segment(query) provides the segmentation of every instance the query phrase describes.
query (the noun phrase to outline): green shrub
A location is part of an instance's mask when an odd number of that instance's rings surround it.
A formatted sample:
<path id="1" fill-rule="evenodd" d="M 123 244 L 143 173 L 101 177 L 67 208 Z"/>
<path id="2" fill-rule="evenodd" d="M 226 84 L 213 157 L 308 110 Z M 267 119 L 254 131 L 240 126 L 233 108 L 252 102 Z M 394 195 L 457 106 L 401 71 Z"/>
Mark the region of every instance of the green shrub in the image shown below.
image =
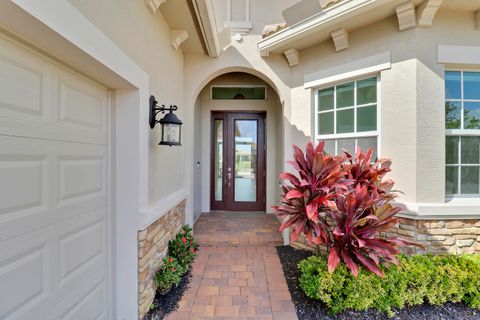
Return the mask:
<path id="1" fill-rule="evenodd" d="M 155 283 L 160 294 L 166 294 L 174 286 L 178 286 L 183 276 L 188 270 L 192 261 L 196 255 L 197 246 L 193 237 L 191 227 L 188 225 L 184 225 L 181 232 L 172 240 L 168 243 L 168 256 L 163 259 L 162 265 L 155 275 Z"/>
<path id="2" fill-rule="evenodd" d="M 300 286 L 308 297 L 324 302 L 333 314 L 348 309 L 358 310 L 375 309 L 386 313 L 391 316 L 395 315 L 392 308 L 400 308 L 427 303 L 438 305 L 448 302 L 463 302 L 470 307 L 480 309 L 480 255 L 442 256 L 423 255 L 407 256 L 399 255 L 401 263 L 397 266 L 392 266 L 388 269 L 382 267 L 385 277 L 381 278 L 361 267 L 357 279 L 352 275 L 344 264 L 340 264 L 335 272 L 329 274 L 328 270 L 327 257 L 313 256 L 302 261 L 298 264 L 301 273 Z"/>
<path id="3" fill-rule="evenodd" d="M 168 292 L 175 284 L 176 287 L 180 283 L 182 276 L 185 272 L 185 270 L 179 262 L 175 258 L 168 256 L 163 259 L 163 264 L 161 268 L 155 275 L 155 283 L 160 294 L 164 294 Z"/>
<path id="4" fill-rule="evenodd" d="M 196 248 L 197 246 L 193 237 L 191 228 L 188 224 L 182 227 L 182 231 L 178 234 L 176 236 L 173 240 L 169 241 L 168 247 L 168 251 L 169 255 L 177 259 L 184 269 L 188 269 L 190 264 L 193 260 L 196 255 Z"/>

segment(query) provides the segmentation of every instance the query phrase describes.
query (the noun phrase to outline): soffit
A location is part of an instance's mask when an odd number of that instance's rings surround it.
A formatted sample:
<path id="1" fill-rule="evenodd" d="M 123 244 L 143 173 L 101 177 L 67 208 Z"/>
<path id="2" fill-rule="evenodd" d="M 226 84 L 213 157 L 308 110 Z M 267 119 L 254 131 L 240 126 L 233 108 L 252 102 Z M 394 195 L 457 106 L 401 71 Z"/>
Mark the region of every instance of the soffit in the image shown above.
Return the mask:
<path id="1" fill-rule="evenodd" d="M 189 5 L 188 0 L 168 0 L 160 6 L 160 11 L 171 30 L 185 30 L 188 34 L 188 38 L 181 46 L 184 52 L 199 54 L 206 54 L 203 45 L 203 41 L 199 34 L 193 17 L 194 13 L 191 12 Z"/>

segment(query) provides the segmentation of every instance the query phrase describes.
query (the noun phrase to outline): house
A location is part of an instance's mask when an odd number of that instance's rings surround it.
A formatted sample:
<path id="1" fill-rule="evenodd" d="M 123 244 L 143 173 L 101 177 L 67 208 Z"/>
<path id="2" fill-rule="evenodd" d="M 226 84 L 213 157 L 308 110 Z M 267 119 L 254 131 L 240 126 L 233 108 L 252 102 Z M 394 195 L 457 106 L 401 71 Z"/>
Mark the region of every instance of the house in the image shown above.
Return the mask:
<path id="1" fill-rule="evenodd" d="M 284 163 L 292 157 L 291 145 L 324 140 L 329 153 L 373 147 L 377 155 L 393 159 L 391 177 L 402 192 L 397 200 L 405 209 L 397 232 L 426 244 L 428 252 L 480 252 L 480 0 L 245 0 L 5 0 L 0 2 L 0 319 L 61 319 L 135 319 L 146 314 L 153 298 L 152 274 L 166 251 L 166 243 L 184 223 L 194 224 L 200 213 L 215 210 L 266 211 L 279 199 L 278 174 L 289 167 Z M 159 145 L 162 125 L 149 128 L 150 95 L 162 106 L 177 105 L 174 113 L 182 122 L 180 147 Z"/>

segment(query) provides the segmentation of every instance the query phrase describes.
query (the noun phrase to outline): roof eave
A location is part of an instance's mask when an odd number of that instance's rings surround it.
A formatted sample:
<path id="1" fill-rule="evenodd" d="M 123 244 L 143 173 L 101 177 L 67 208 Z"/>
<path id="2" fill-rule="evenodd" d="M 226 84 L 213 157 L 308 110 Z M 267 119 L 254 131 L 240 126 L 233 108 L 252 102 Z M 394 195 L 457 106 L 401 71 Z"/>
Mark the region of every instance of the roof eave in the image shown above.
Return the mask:
<path id="1" fill-rule="evenodd" d="M 307 36 L 325 28 L 333 28 L 340 26 L 343 22 L 352 17 L 385 5 L 395 2 L 395 0 L 353 0 L 340 5 L 335 6 L 328 10 L 324 10 L 298 23 L 261 40 L 258 44 L 258 50 L 261 56 L 267 56 L 273 51 L 285 47 L 295 47 L 295 42 Z"/>

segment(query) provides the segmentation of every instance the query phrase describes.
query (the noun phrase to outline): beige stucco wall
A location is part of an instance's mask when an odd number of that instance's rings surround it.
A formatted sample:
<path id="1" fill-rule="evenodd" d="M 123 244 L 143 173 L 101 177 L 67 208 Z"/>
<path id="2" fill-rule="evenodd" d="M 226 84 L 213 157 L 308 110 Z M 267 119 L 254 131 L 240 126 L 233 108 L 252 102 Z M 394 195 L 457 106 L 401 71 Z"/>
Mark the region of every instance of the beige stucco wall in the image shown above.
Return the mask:
<path id="1" fill-rule="evenodd" d="M 393 159 L 393 171 L 390 175 L 396 182 L 396 187 L 404 192 L 398 200 L 417 203 L 441 203 L 445 202 L 444 151 L 444 65 L 437 63 L 437 44 L 480 45 L 480 39 L 475 28 L 473 13 L 439 10 L 432 28 L 415 28 L 402 32 L 398 31 L 396 16 L 350 33 L 348 50 L 336 53 L 331 40 L 301 52 L 300 57 L 301 64 L 292 69 L 292 116 L 293 124 L 301 128 L 303 132 L 313 133 L 313 123 L 312 114 L 305 111 L 305 103 L 312 93 L 303 89 L 303 76 L 314 71 L 356 61 L 379 52 L 391 51 L 391 68 L 380 73 L 381 83 L 380 134 L 381 156 Z"/>
<path id="2" fill-rule="evenodd" d="M 155 95 L 159 103 L 167 105 L 174 104 L 179 106 L 177 114 L 180 119 L 184 118 L 186 109 L 183 102 L 183 54 L 181 50 L 175 51 L 170 45 L 170 31 L 161 14 L 152 15 L 143 1 L 122 0 L 112 1 L 82 0 L 69 0 L 77 9 L 91 21 L 148 74 L 150 82 L 150 93 Z M 158 126 L 150 132 L 149 147 L 149 202 L 152 203 L 184 187 L 184 170 L 170 170 L 172 163 L 183 162 L 185 147 L 177 147 L 157 146 L 160 139 L 160 127 Z M 149 112 L 146 104 L 144 112 Z"/>
<path id="3" fill-rule="evenodd" d="M 266 113 L 266 182 L 266 206 L 267 212 L 272 212 L 271 207 L 276 201 L 278 194 L 278 178 L 281 168 L 281 164 L 278 160 L 277 154 L 282 148 L 281 136 L 278 136 L 279 125 L 281 125 L 280 119 L 282 112 L 282 107 L 277 95 L 273 88 L 264 81 L 254 76 L 244 73 L 229 73 L 218 77 L 208 83 L 201 92 L 197 100 L 195 112 L 198 116 L 195 126 L 195 170 L 197 172 L 195 181 L 196 193 L 200 194 L 200 198 L 195 197 L 195 214 L 199 210 L 206 212 L 210 211 L 210 197 L 211 151 L 211 111 L 265 111 Z M 211 100 L 210 95 L 210 87 L 213 85 L 263 85 L 267 86 L 267 100 L 263 101 L 241 100 L 222 101 L 218 100 Z M 197 166 L 198 162 L 200 162 L 200 167 Z"/>
<path id="4" fill-rule="evenodd" d="M 378 73 L 381 79 L 380 103 L 380 142 L 381 156 L 393 159 L 391 178 L 396 181 L 396 188 L 403 191 L 398 200 L 409 203 L 445 203 L 444 150 L 444 65 L 437 63 L 437 44 L 480 45 L 480 38 L 475 28 L 473 12 L 447 11 L 440 9 L 431 28 L 416 28 L 399 32 L 397 18 L 393 17 L 349 33 L 349 49 L 336 53 L 332 41 L 327 41 L 300 52 L 300 65 L 289 68 L 283 55 L 272 55 L 260 59 L 257 49 L 257 43 L 260 39 L 257 29 L 244 36 L 240 42 L 235 41 L 217 60 L 188 54 L 185 58 L 186 101 L 196 94 L 196 90 L 212 74 L 216 75 L 232 68 L 243 69 L 258 75 L 271 84 L 278 91 L 283 108 L 284 142 L 283 162 L 291 157 L 291 143 L 305 145 L 306 141 L 311 140 L 314 133 L 313 102 L 314 90 L 304 89 L 304 76 L 309 74 L 344 64 L 355 65 L 355 61 L 383 52 L 390 52 L 391 67 Z"/>

